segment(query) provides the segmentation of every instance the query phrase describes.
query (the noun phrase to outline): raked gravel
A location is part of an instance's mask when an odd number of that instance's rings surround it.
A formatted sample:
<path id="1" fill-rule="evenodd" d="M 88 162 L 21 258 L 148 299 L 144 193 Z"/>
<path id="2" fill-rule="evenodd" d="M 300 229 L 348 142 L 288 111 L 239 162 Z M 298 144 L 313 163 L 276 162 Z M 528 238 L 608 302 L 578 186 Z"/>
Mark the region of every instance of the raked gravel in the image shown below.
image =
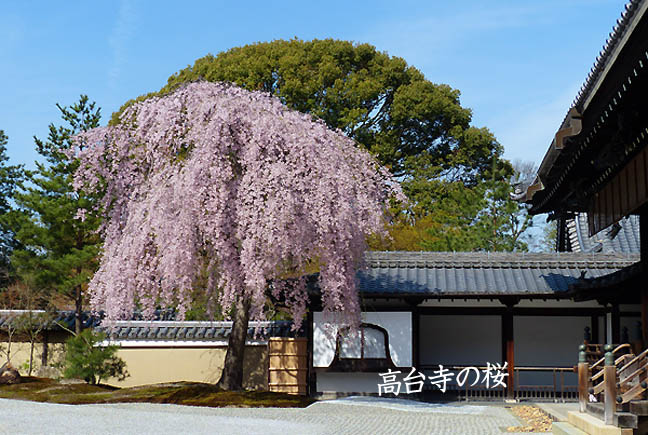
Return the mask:
<path id="1" fill-rule="evenodd" d="M 505 407 L 488 405 L 428 404 L 405 400 L 355 397 L 318 402 L 304 409 L 260 408 L 209 408 L 173 405 L 150 404 L 64 405 L 0 399 L 0 434 L 194 434 L 271 434 L 292 435 L 325 434 L 499 434 L 506 433 L 507 426 L 519 426 L 520 422 Z"/>

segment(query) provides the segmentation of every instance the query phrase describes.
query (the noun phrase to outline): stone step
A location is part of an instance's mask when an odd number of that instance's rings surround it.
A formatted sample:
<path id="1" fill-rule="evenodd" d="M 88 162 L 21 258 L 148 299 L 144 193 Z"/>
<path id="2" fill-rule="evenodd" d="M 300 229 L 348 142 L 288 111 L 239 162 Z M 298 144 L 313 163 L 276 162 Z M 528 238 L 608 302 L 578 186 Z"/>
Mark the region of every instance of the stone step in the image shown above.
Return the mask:
<path id="1" fill-rule="evenodd" d="M 586 405 L 586 411 L 587 413 L 596 417 L 600 419 L 604 419 L 604 404 L 600 403 L 594 403 L 588 402 Z"/>
<path id="2" fill-rule="evenodd" d="M 629 402 L 629 411 L 638 416 L 648 416 L 648 400 L 636 400 L 638 401 L 633 401 Z"/>
<path id="3" fill-rule="evenodd" d="M 587 433 L 577 428 L 571 424 L 567 422 L 554 422 L 552 425 L 552 433 L 555 435 L 587 435 Z"/>
<path id="4" fill-rule="evenodd" d="M 629 412 L 624 412 L 618 411 L 614 413 L 613 421 L 613 425 L 622 428 L 631 428 L 636 429 L 638 426 L 638 418 L 636 414 Z M 604 422 L 604 403 L 588 403 L 586 406 L 587 413 Z"/>
<path id="5" fill-rule="evenodd" d="M 577 411 L 568 411 L 568 423 L 587 434 L 594 435 L 632 435 L 634 431 L 632 428 L 621 428 L 614 426 L 604 424 L 603 421 L 587 413 L 581 413 Z"/>
<path id="6" fill-rule="evenodd" d="M 546 414 L 555 422 L 562 422 L 567 421 L 567 411 L 576 411 L 580 409 L 578 403 L 539 403 L 537 402 L 532 404 L 539 408 Z"/>

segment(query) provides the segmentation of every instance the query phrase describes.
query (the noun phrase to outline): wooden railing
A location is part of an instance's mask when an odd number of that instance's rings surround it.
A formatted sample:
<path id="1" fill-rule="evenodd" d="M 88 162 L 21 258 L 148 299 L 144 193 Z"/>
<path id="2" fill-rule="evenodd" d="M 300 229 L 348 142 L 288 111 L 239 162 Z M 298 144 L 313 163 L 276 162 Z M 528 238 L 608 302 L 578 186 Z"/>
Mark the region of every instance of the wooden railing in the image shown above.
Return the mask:
<path id="1" fill-rule="evenodd" d="M 591 379 L 588 389 L 592 389 L 591 394 L 597 395 L 603 392 L 604 386 L 604 380 L 603 382 L 605 356 L 597 361 L 590 367 L 589 372 Z M 628 344 L 622 344 L 614 348 L 611 352 L 614 359 L 614 366 L 618 369 L 624 366 L 629 358 L 631 359 L 634 355 L 631 353 L 633 348 Z"/>
<path id="2" fill-rule="evenodd" d="M 555 402 L 564 402 L 577 399 L 577 385 L 567 385 L 565 382 L 565 373 L 573 373 L 573 367 L 514 367 L 516 377 L 514 385 L 515 398 L 517 401 L 532 400 L 537 400 L 542 401 L 549 400 Z M 520 382 L 520 374 L 523 372 L 535 372 L 552 373 L 553 382 L 552 385 L 525 385 Z"/>
<path id="3" fill-rule="evenodd" d="M 578 400 L 578 388 L 576 384 L 569 384 L 565 382 L 565 374 L 574 372 L 573 367 L 523 367 L 515 366 L 514 370 L 513 389 L 515 400 L 522 401 L 528 400 L 562 402 Z M 500 387 L 496 388 L 486 388 L 482 385 L 470 386 L 467 381 L 463 386 L 459 387 L 453 383 L 447 386 L 449 391 L 455 391 L 460 400 L 500 400 L 506 398 L 506 389 Z M 524 385 L 520 383 L 520 373 L 551 373 L 553 382 L 549 384 L 534 385 L 530 384 Z M 445 366 L 449 371 L 458 372 L 469 366 Z M 439 366 L 422 366 L 423 370 L 434 368 Z M 475 367 L 481 371 L 487 367 Z M 511 381 L 506 379 L 507 384 Z"/>
<path id="4" fill-rule="evenodd" d="M 588 361 L 586 344 L 580 346 L 578 370 L 579 388 L 579 402 L 581 412 L 585 412 L 588 402 L 592 399 L 604 402 L 604 419 L 606 424 L 612 424 L 615 412 L 626 403 L 638 399 L 643 399 L 648 388 L 648 348 L 635 357 L 629 344 L 624 344 L 613 349 L 611 345 L 605 345 L 605 356 L 590 366 Z"/>
<path id="5" fill-rule="evenodd" d="M 619 345 L 612 350 L 612 354 L 614 355 L 615 361 L 620 358 L 616 358 L 619 354 L 622 357 L 628 354 L 632 354 L 632 348 L 630 344 L 625 343 Z M 594 373 L 594 370 L 600 370 L 603 366 L 605 359 L 604 355 L 589 367 Z M 594 344 L 596 345 L 589 344 L 588 346 L 594 346 L 599 347 L 603 345 Z"/>
<path id="6" fill-rule="evenodd" d="M 646 390 L 648 386 L 646 379 L 648 367 L 648 348 L 627 362 L 622 368 L 618 370 L 616 378 L 618 381 L 618 391 L 617 402 L 623 404 L 635 399 L 641 398 Z"/>

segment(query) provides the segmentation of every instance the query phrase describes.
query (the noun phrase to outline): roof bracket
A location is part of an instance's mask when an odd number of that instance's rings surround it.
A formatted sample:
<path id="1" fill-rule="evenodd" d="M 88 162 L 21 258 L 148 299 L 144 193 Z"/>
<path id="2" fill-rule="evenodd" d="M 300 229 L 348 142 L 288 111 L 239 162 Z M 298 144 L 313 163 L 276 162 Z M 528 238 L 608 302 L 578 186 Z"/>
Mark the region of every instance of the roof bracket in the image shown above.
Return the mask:
<path id="1" fill-rule="evenodd" d="M 552 144 L 556 149 L 561 150 L 565 147 L 565 139 L 574 136 L 578 135 L 582 130 L 582 117 L 576 108 L 577 107 L 572 107 L 568 113 L 567 118 L 568 122 L 566 127 L 559 129 L 555 136 Z"/>

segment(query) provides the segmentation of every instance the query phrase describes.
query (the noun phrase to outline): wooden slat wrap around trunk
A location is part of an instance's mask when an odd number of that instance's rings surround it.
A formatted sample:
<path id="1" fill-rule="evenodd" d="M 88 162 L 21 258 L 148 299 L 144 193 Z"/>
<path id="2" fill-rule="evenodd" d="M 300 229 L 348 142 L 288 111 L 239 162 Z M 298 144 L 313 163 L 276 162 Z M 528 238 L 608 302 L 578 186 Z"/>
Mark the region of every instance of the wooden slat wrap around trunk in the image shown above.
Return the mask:
<path id="1" fill-rule="evenodd" d="M 268 345 L 269 355 L 268 385 L 270 391 L 277 392 L 281 392 L 290 394 L 307 395 L 308 358 L 306 338 L 277 338 L 270 338 Z"/>

